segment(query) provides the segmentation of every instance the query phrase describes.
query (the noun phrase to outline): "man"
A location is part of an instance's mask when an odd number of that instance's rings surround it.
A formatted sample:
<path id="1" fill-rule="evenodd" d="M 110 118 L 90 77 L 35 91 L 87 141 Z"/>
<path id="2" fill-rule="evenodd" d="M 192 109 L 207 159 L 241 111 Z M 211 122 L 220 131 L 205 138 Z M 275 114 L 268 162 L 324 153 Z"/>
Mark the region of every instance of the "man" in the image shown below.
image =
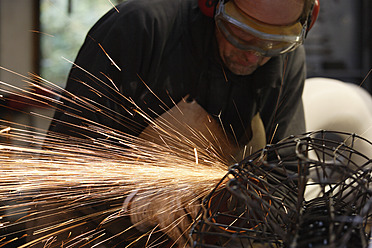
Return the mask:
<path id="1" fill-rule="evenodd" d="M 274 143 L 290 134 L 297 134 L 305 131 L 301 97 L 305 76 L 305 58 L 304 49 L 300 46 L 311 24 L 313 0 L 236 0 L 232 1 L 162 0 L 128 0 L 106 14 L 91 29 L 77 57 L 68 79 L 66 90 L 92 104 L 91 108 L 80 107 L 73 103 L 65 103 L 66 110 L 56 112 L 50 131 L 74 135 L 81 135 L 78 125 L 84 127 L 92 123 L 97 123 L 111 129 L 137 136 L 147 127 L 146 120 L 132 110 L 138 107 L 154 118 L 162 114 L 186 97 L 195 102 L 221 124 L 226 132 L 235 137 L 240 147 L 248 143 L 254 135 L 251 124 L 253 119 L 262 124 L 261 131 L 266 143 Z M 124 101 L 118 95 L 123 95 L 129 101 Z"/>
<path id="2" fill-rule="evenodd" d="M 286 49 L 291 50 L 292 46 L 296 46 L 303 41 L 302 25 L 296 30 L 297 34 L 277 35 L 288 25 L 306 21 L 310 7 L 301 0 L 271 1 L 252 1 L 242 0 L 225 3 L 220 1 L 215 21 L 201 12 L 196 0 L 177 1 L 157 0 L 152 1 L 135 0 L 125 2 L 105 15 L 90 31 L 78 55 L 67 82 L 66 90 L 78 96 L 93 100 L 124 116 L 130 116 L 124 108 L 114 99 L 100 97 L 91 87 L 110 96 L 111 91 L 110 87 L 114 83 L 122 94 L 131 99 L 143 110 L 151 109 L 159 115 L 165 111 L 160 105 L 159 97 L 167 106 L 172 106 L 188 95 L 214 117 L 219 116 L 227 130 L 233 130 L 243 143 L 250 139 L 246 134 L 253 116 L 259 112 L 265 127 L 267 142 L 275 142 L 289 134 L 288 128 L 293 128 L 292 134 L 304 131 L 304 126 L 301 115 L 296 118 L 298 125 L 289 125 L 294 118 L 295 111 L 301 107 L 301 95 L 305 73 L 304 52 L 302 46 L 290 53 L 286 53 Z M 118 130 L 122 130 L 138 135 L 145 126 L 139 125 L 133 129 L 120 122 L 83 109 L 80 115 Z M 247 18 L 240 29 L 229 22 L 230 15 L 242 15 Z M 80 121 L 61 111 L 56 113 L 55 119 L 76 123 Z M 71 129 L 54 122 L 50 129 L 59 132 L 69 133 Z M 259 26 L 257 30 L 250 33 L 246 30 L 255 20 L 267 25 Z M 282 40 L 269 42 L 265 38 Z M 296 36 L 297 40 L 285 41 Z M 136 119 L 140 124 L 145 122 Z M 272 33 L 265 34 L 266 30 Z M 85 82 L 89 87 L 81 83 Z"/>

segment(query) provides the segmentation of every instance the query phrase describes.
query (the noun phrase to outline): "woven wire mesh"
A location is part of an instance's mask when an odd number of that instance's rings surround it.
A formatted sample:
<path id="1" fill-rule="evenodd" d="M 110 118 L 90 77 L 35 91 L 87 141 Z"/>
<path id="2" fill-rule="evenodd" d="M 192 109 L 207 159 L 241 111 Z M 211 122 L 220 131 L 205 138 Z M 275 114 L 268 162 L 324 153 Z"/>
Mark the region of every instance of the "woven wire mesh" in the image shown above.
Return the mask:
<path id="1" fill-rule="evenodd" d="M 372 143 L 356 135 L 339 132 L 318 131 L 298 136 L 290 137 L 274 145 L 269 145 L 237 164 L 231 166 L 227 174 L 207 197 L 203 201 L 203 207 L 191 233 L 193 247 L 367 247 L 369 238 L 369 222 L 371 214 L 371 191 L 369 187 L 371 183 L 371 163 L 370 154 L 364 154 L 359 150 L 372 152 Z"/>

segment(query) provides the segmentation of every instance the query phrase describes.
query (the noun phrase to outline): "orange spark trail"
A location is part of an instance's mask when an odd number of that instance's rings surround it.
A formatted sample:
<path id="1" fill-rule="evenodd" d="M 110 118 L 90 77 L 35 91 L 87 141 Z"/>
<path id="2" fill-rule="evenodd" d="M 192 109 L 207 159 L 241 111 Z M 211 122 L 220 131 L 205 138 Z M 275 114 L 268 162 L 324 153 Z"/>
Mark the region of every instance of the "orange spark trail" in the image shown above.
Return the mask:
<path id="1" fill-rule="evenodd" d="M 133 230 L 134 226 L 125 227 L 115 235 L 111 236 L 96 227 L 101 226 L 108 230 L 128 214 L 123 209 L 122 205 L 127 195 L 139 191 L 142 197 L 152 197 L 156 195 L 165 201 L 182 196 L 186 202 L 193 202 L 208 195 L 225 174 L 228 164 L 218 152 L 219 148 L 213 148 L 197 130 L 191 130 L 198 144 L 174 130 L 170 124 L 158 126 L 147 114 L 136 106 L 130 99 L 121 98 L 134 106 L 133 111 L 139 114 L 156 128 L 161 135 L 165 144 L 159 144 L 121 132 L 72 114 L 73 107 L 81 107 L 89 111 L 94 111 L 108 118 L 118 118 L 117 114 L 112 113 L 96 103 L 75 96 L 70 93 L 62 94 L 62 89 L 41 78 L 33 77 L 29 85 L 47 92 L 49 96 L 18 88 L 4 82 L 0 83 L 7 86 L 7 94 L 17 94 L 20 98 L 35 100 L 46 106 L 56 106 L 57 111 L 68 102 L 74 103 L 72 108 L 66 111 L 88 124 L 83 126 L 70 123 L 63 124 L 101 135 L 103 138 L 86 137 L 80 138 L 53 133 L 44 136 L 45 130 L 37 129 L 0 119 L 0 138 L 6 141 L 0 140 L 0 197 L 4 205 L 0 207 L 0 219 L 6 220 L 0 227 L 12 231 L 8 233 L 0 234 L 0 246 L 15 243 L 21 239 L 25 239 L 23 247 L 43 244 L 53 246 L 61 243 L 65 246 L 86 245 L 92 246 L 108 242 Z M 29 114 L 38 118 L 51 119 L 33 110 Z M 150 241 L 150 246 L 161 241 Z M 104 92 L 99 92 L 103 97 L 107 97 Z M 26 236 L 22 230 L 25 225 Z M 136 209 L 131 209 L 134 214 Z"/>

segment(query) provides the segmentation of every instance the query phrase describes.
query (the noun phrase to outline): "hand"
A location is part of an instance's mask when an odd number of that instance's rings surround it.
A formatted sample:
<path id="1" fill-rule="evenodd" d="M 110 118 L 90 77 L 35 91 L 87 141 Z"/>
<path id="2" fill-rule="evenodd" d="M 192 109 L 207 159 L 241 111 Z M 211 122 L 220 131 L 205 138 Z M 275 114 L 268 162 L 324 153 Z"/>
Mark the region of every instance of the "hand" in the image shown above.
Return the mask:
<path id="1" fill-rule="evenodd" d="M 199 200 L 191 190 L 184 190 L 156 189 L 141 192 L 135 191 L 128 196 L 124 203 L 124 207 L 130 216 L 132 222 L 139 231 L 144 232 L 148 231 L 153 228 L 157 227 L 170 238 L 180 247 L 188 247 L 190 238 L 189 237 L 190 228 L 198 214 L 201 204 Z"/>

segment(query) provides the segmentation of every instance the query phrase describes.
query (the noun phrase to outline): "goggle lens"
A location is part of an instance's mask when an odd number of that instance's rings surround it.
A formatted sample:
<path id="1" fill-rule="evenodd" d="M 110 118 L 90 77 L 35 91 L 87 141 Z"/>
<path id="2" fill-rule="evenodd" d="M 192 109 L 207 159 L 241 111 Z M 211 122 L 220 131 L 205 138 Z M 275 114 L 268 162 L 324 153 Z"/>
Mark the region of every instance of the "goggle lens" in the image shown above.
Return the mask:
<path id="1" fill-rule="evenodd" d="M 306 24 L 296 23 L 292 25 L 284 26 L 278 26 L 262 23 L 248 16 L 237 7 L 233 1 L 225 3 L 221 0 L 220 0 L 215 17 L 218 28 L 230 43 L 240 49 L 245 50 L 253 50 L 265 56 L 270 57 L 282 54 L 293 50 L 302 44 L 306 29 Z"/>
<path id="2" fill-rule="evenodd" d="M 233 24 L 227 22 L 222 20 L 217 20 L 217 25 L 219 29 L 226 39 L 233 45 L 238 48 L 242 50 L 253 50 L 259 53 L 263 56 L 270 57 L 282 54 L 291 51 L 299 45 L 290 42 L 269 40 L 261 39 L 241 29 Z"/>

